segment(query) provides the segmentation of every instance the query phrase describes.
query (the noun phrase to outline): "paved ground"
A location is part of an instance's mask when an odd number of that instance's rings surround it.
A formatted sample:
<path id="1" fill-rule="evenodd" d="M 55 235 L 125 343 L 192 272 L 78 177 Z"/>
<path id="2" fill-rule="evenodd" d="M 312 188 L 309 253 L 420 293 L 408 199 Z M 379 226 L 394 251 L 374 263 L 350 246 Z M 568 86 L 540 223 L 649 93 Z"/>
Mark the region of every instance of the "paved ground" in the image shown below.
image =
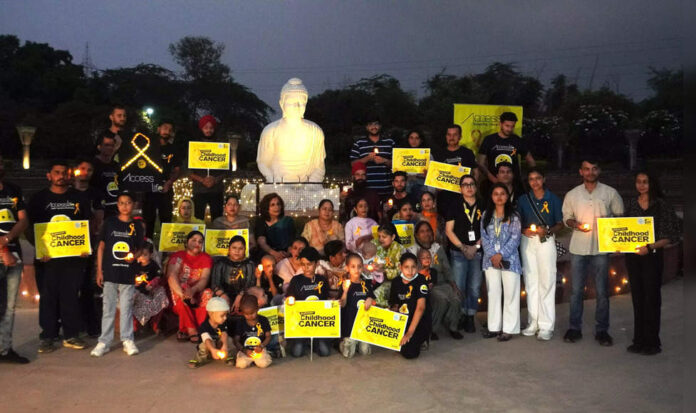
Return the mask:
<path id="1" fill-rule="evenodd" d="M 0 365 L 0 411 L 14 412 L 35 411 L 123 411 L 148 412 L 189 410 L 199 412 L 234 411 L 255 412 L 274 411 L 360 411 L 381 412 L 426 411 L 527 412 L 577 411 L 590 412 L 661 412 L 681 410 L 683 370 L 683 281 L 679 278 L 663 288 L 663 353 L 653 357 L 631 355 L 624 350 L 630 341 L 632 326 L 632 309 L 629 295 L 616 296 L 611 299 L 611 331 L 615 340 L 615 347 L 601 348 L 591 337 L 594 301 L 586 301 L 584 341 L 574 344 L 563 343 L 560 336 L 567 326 L 568 304 L 559 305 L 558 336 L 546 344 L 520 335 L 507 343 L 485 340 L 479 334 L 467 335 L 461 343 L 443 337 L 417 360 L 408 361 L 389 351 L 379 350 L 371 356 L 346 360 L 336 354 L 324 359 L 282 359 L 266 370 L 255 368 L 240 370 L 219 365 L 209 365 L 191 371 L 184 362 L 192 356 L 192 345 L 177 343 L 173 337 L 165 339 L 149 337 L 138 342 L 142 354 L 129 358 L 118 347 L 101 359 L 90 358 L 87 351 L 64 349 L 45 355 L 37 355 L 37 313 L 35 309 L 20 309 L 17 318 L 15 340 L 17 350 L 32 357 L 32 363 L 26 366 Z"/>

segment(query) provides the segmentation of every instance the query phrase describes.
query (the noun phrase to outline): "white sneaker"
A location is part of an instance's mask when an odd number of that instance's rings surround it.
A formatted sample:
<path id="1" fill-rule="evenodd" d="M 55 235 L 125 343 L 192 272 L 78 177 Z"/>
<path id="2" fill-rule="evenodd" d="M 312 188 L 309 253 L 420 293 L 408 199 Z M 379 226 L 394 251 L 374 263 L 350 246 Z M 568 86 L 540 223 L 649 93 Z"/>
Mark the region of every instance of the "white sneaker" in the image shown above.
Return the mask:
<path id="1" fill-rule="evenodd" d="M 106 353 L 110 351 L 110 348 L 105 345 L 106 344 L 99 342 L 95 347 L 89 354 L 93 357 L 100 357 L 104 355 Z"/>
<path id="2" fill-rule="evenodd" d="M 127 340 L 123 342 L 123 350 L 127 355 L 131 356 L 135 355 L 139 353 L 138 349 L 132 340 Z"/>
<path id="3" fill-rule="evenodd" d="M 537 332 L 538 330 L 536 326 L 530 325 L 528 327 L 521 331 L 524 336 L 534 336 Z"/>
<path id="4" fill-rule="evenodd" d="M 553 332 L 550 330 L 540 330 L 537 336 L 537 339 L 541 341 L 550 341 L 553 336 Z"/>

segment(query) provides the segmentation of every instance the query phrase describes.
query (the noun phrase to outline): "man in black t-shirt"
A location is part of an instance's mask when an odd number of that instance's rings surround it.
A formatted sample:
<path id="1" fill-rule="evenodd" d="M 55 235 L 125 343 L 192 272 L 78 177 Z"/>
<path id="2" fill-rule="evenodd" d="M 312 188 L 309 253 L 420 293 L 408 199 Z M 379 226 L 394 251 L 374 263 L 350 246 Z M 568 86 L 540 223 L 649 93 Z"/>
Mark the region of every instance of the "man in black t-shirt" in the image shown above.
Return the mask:
<path id="1" fill-rule="evenodd" d="M 154 192 L 145 197 L 143 205 L 143 214 L 146 224 L 146 236 L 151 239 L 155 230 L 154 226 L 157 214 L 159 217 L 160 224 L 172 221 L 173 198 L 173 190 L 172 185 L 180 177 L 181 163 L 180 155 L 175 149 L 172 142 L 174 137 L 174 126 L 171 120 L 163 119 L 160 123 L 157 129 L 158 138 L 160 143 L 161 163 L 163 171 L 164 182 L 161 193 Z"/>
<path id="2" fill-rule="evenodd" d="M 4 308 L 0 307 L 0 363 L 9 363 L 24 364 L 29 363 L 28 359 L 17 354 L 12 348 L 12 339 L 15 305 L 22 273 L 21 250 L 19 245 L 18 238 L 27 227 L 28 223 L 22 191 L 19 187 L 4 180 L 4 163 L 0 155 L 0 264 L 0 282 L 6 281 L 6 300 L 2 300 L 5 304 Z"/>
<path id="3" fill-rule="evenodd" d="M 409 194 L 406 190 L 407 177 L 408 177 L 407 173 L 402 171 L 398 171 L 393 173 L 392 184 L 393 192 L 383 203 L 382 208 L 385 221 L 391 221 L 393 216 L 397 213 L 400 207 L 405 200 L 410 202 L 415 211 L 418 204 L 418 201 L 413 194 Z"/>
<path id="4" fill-rule="evenodd" d="M 477 161 L 481 169 L 486 172 L 489 181 L 493 183 L 497 182 L 495 175 L 497 165 L 502 162 L 507 162 L 512 164 L 516 175 L 521 176 L 521 167 L 518 159 L 518 155 L 524 156 L 528 167 L 535 167 L 535 161 L 529 149 L 527 142 L 513 133 L 517 120 L 517 116 L 511 112 L 503 112 L 500 117 L 500 131 L 485 137 L 479 149 L 478 157 Z"/>
<path id="5" fill-rule="evenodd" d="M 461 137 L 461 125 L 453 124 L 447 128 L 446 139 L 446 147 L 442 150 L 436 152 L 434 158 L 436 161 L 470 168 L 470 174 L 477 178 L 479 174 L 475 157 L 473 153 L 470 149 L 459 144 Z M 439 190 L 437 196 L 437 210 L 440 215 L 445 215 L 449 208 L 449 205 L 459 197 L 459 194 L 444 190 Z"/>
<path id="6" fill-rule="evenodd" d="M 114 162 L 114 157 L 116 141 L 112 132 L 106 129 L 99 137 L 97 141 L 97 150 L 98 152 L 93 161 L 93 172 L 90 181 L 90 186 L 100 193 L 102 200 L 102 208 L 104 212 L 104 218 L 117 215 L 116 198 L 119 190 L 117 177 L 119 169 L 118 163 Z"/>
<path id="7" fill-rule="evenodd" d="M 86 343 L 78 337 L 81 325 L 79 301 L 79 292 L 86 270 L 87 256 L 77 257 L 53 258 L 47 257 L 35 261 L 37 284 L 40 290 L 39 315 L 39 323 L 41 327 L 39 353 L 45 353 L 55 351 L 54 342 L 58 339 L 59 321 L 62 325 L 64 335 L 63 346 L 76 349 L 85 349 Z M 67 163 L 53 160 L 46 178 L 50 181 L 50 187 L 36 193 L 29 202 L 27 210 L 31 224 L 70 220 L 91 220 L 90 200 L 87 195 L 70 187 L 69 169 Z M 34 243 L 33 225 L 29 225 L 27 238 Z"/>

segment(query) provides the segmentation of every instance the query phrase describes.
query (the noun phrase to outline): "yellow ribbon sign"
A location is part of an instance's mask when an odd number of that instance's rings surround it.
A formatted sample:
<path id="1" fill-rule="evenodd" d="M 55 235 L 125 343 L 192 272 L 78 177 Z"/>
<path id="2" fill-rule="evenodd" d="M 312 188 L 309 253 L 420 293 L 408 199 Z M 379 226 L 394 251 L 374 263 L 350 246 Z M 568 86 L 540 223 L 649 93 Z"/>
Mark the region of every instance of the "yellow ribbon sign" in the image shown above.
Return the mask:
<path id="1" fill-rule="evenodd" d="M 522 137 L 523 106 L 464 104 L 454 104 L 454 123 L 460 125 L 462 129 L 462 135 L 460 141 L 460 145 L 466 146 L 476 154 L 484 138 L 489 135 L 498 132 L 500 128 L 500 115 L 505 112 L 512 112 L 516 114 L 518 121 L 515 126 L 513 133 Z"/>
<path id="2" fill-rule="evenodd" d="M 159 252 L 176 252 L 185 249 L 186 237 L 191 231 L 199 231 L 205 234 L 205 225 L 201 224 L 173 223 L 163 223 L 161 227 L 159 245 Z"/>
<path id="3" fill-rule="evenodd" d="M 249 257 L 249 229 L 224 229 L 220 230 L 216 229 L 205 229 L 205 252 L 212 256 L 228 256 L 229 242 L 232 237 L 238 235 L 244 237 L 246 245 L 246 257 Z"/>
<path id="4" fill-rule="evenodd" d="M 460 193 L 459 179 L 464 175 L 470 174 L 472 168 L 432 161 L 429 166 L 424 185 L 444 190 Z"/>
<path id="5" fill-rule="evenodd" d="M 359 308 L 349 338 L 399 352 L 401 348 L 400 342 L 405 333 L 408 316 L 381 308 L 372 305 L 369 310 L 365 310 L 363 301 L 358 302 Z"/>
<path id="6" fill-rule="evenodd" d="M 285 318 L 284 333 L 285 331 L 285 338 L 340 338 L 340 306 L 338 301 L 332 300 L 316 300 L 314 301 L 297 301 L 293 304 L 284 306 Z"/>
<path id="7" fill-rule="evenodd" d="M 414 224 L 395 224 L 397 234 L 395 241 L 399 242 L 405 249 L 415 244 L 414 233 Z M 373 239 L 378 240 L 378 226 L 373 226 L 372 231 Z"/>
<path id="8" fill-rule="evenodd" d="M 159 172 L 162 173 L 162 168 L 155 162 L 145 153 L 150 146 L 150 139 L 145 135 L 141 133 L 136 133 L 131 140 L 131 144 L 135 149 L 137 151 L 135 155 L 121 166 L 121 171 L 123 171 L 127 168 L 134 162 L 138 160 L 138 165 L 141 169 L 145 167 L 148 163 Z M 139 147 L 136 141 L 139 136 L 145 139 L 146 143 L 143 147 Z"/>
<path id="9" fill-rule="evenodd" d="M 269 322 L 271 329 L 271 335 L 279 334 L 282 322 L 282 317 L 280 316 L 278 306 L 274 306 L 270 307 L 263 308 L 258 310 L 258 314 L 267 318 Z"/>
<path id="10" fill-rule="evenodd" d="M 189 145 L 188 168 L 193 169 L 205 169 L 226 170 L 230 170 L 230 147 L 229 143 L 215 142 L 201 142 L 191 141 Z"/>
<path id="11" fill-rule="evenodd" d="M 394 148 L 393 151 L 392 172 L 401 171 L 409 173 L 424 173 L 427 171 L 430 160 L 430 148 Z"/>
<path id="12" fill-rule="evenodd" d="M 79 256 L 92 253 L 89 232 L 89 224 L 87 220 L 79 221 L 68 221 L 62 221 L 34 224 L 36 254 L 36 258 L 40 259 L 44 257 L 57 258 Z"/>
<path id="13" fill-rule="evenodd" d="M 597 218 L 597 228 L 599 252 L 610 253 L 616 252 L 631 253 L 635 253 L 637 248 L 642 247 L 655 242 L 654 225 L 653 217 L 624 217 L 620 218 Z"/>

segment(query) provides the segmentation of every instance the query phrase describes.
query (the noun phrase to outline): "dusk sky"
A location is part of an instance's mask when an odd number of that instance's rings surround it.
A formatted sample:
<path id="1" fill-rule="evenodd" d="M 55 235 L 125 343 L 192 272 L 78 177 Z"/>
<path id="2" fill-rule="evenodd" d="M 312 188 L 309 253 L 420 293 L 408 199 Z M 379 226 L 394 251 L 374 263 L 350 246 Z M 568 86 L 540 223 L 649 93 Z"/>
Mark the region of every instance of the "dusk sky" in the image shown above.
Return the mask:
<path id="1" fill-rule="evenodd" d="M 87 41 L 93 64 L 99 69 L 133 66 L 140 63 L 154 63 L 176 71 L 181 71 L 168 53 L 168 45 L 184 36 L 206 36 L 227 46 L 222 60 L 231 67 L 233 77 L 276 109 L 279 90 L 288 78 L 296 76 L 304 80 L 311 95 L 377 74 L 388 73 L 399 79 L 404 89 L 423 96 L 422 84 L 428 77 L 440 72 L 459 75 L 480 72 L 493 61 L 514 62 L 523 73 L 537 77 L 547 85 L 550 78 L 563 72 L 583 88 L 587 88 L 596 63 L 593 89 L 605 85 L 639 101 L 649 93 L 646 83 L 649 66 L 674 68 L 681 67 L 681 18 L 680 1 L 597 1 L 334 1 L 216 1 L 150 0 L 144 1 L 0 0 L 0 33 L 17 35 L 20 39 L 48 43 L 54 48 L 70 50 L 77 64 L 83 61 Z"/>

